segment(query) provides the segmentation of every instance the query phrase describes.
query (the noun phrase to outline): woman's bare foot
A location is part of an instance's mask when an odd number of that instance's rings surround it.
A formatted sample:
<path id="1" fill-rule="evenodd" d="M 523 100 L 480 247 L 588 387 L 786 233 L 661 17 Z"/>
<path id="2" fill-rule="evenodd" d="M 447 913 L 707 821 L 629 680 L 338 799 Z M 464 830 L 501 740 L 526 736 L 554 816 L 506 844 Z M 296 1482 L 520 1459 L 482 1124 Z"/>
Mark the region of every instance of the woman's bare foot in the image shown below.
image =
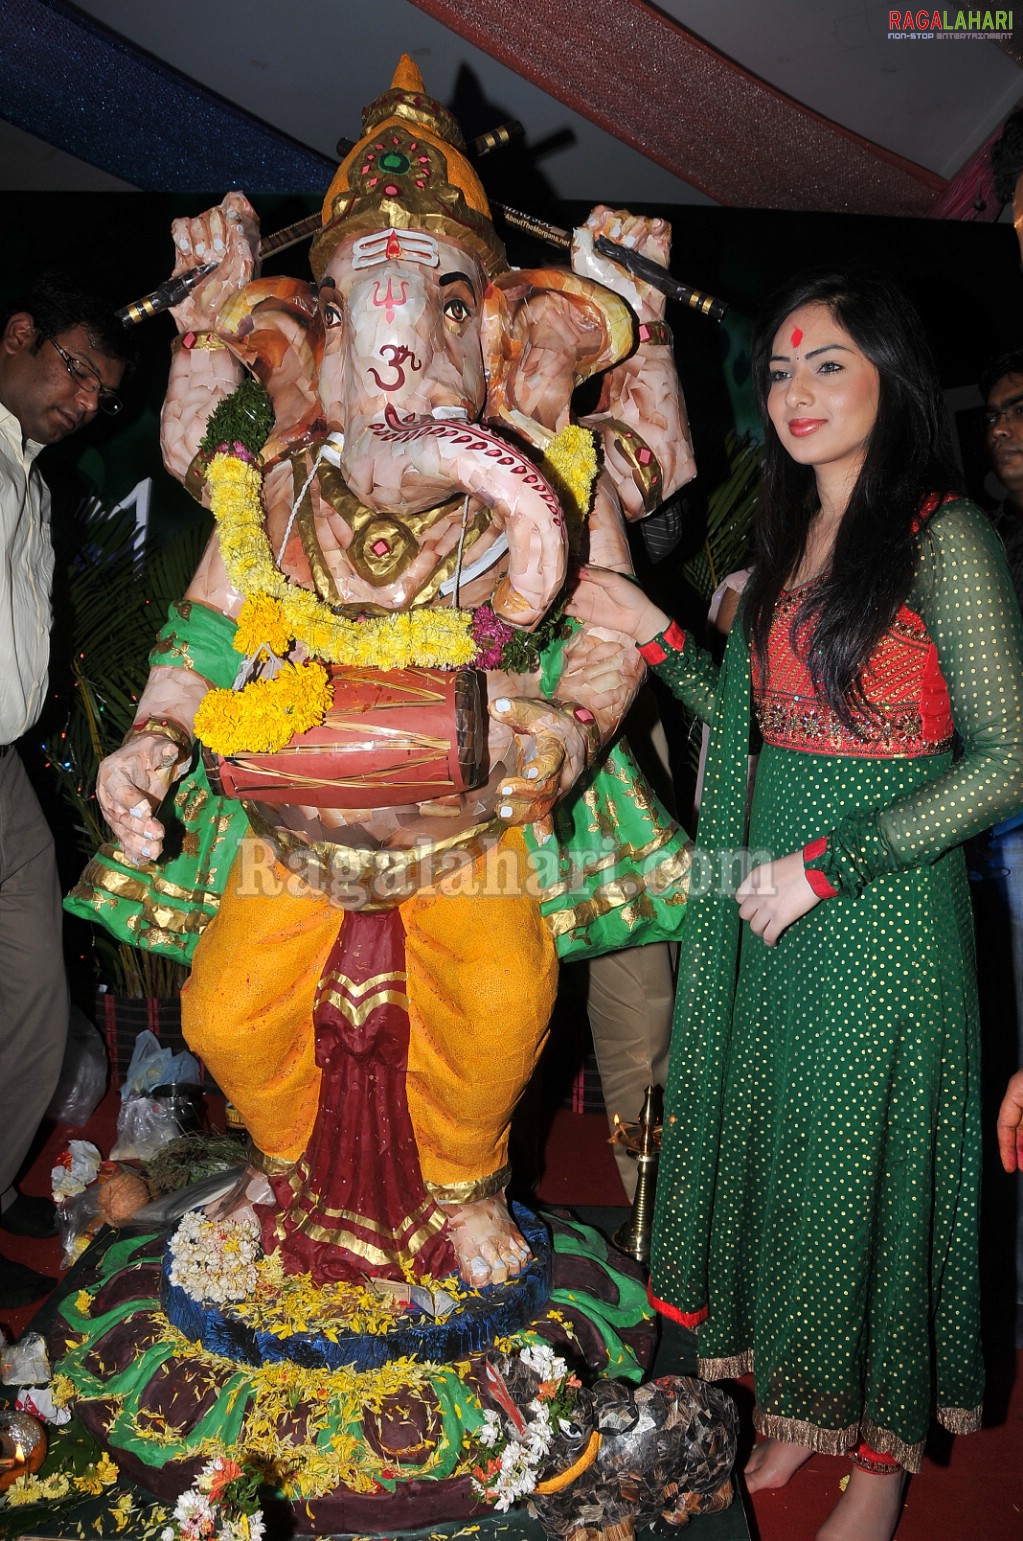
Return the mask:
<path id="1" fill-rule="evenodd" d="M 747 1491 L 751 1494 L 761 1489 L 778 1488 L 784 1486 L 795 1472 L 809 1459 L 813 1452 L 810 1448 L 773 1438 L 765 1438 L 755 1445 L 743 1471 L 743 1477 Z"/>
<path id="2" fill-rule="evenodd" d="M 467 1204 L 441 1204 L 447 1219 L 449 1234 L 457 1257 L 459 1272 L 464 1282 L 472 1288 L 479 1288 L 490 1283 L 500 1284 L 519 1274 L 530 1260 L 529 1249 L 510 1216 L 503 1191 L 488 1198 Z"/>
<path id="3" fill-rule="evenodd" d="M 867 1472 L 854 1465 L 845 1491 L 826 1522 L 817 1533 L 816 1541 L 892 1541 L 901 1509 L 906 1474 L 900 1471 L 890 1475 Z"/>

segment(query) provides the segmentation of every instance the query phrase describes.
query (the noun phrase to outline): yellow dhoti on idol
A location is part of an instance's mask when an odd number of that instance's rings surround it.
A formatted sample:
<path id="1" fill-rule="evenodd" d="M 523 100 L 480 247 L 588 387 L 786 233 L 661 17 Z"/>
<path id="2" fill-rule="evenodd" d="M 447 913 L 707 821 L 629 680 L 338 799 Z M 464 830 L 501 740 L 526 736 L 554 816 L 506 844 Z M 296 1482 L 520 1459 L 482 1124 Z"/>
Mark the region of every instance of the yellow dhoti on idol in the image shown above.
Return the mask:
<path id="1" fill-rule="evenodd" d="M 185 1036 L 239 1110 L 292 1220 L 278 1219 L 278 1245 L 291 1246 L 307 1266 L 324 1267 L 321 1243 L 349 1252 L 351 1265 L 401 1266 L 433 1246 L 435 1267 L 447 1261 L 438 1202 L 469 1202 L 499 1192 L 508 1180 L 507 1149 L 510 1118 L 543 1046 L 557 982 L 555 943 L 526 884 L 507 884 L 509 870 L 528 870 L 524 840 L 512 830 L 473 866 L 467 894 L 424 889 L 394 910 L 371 914 L 343 911 L 326 896 L 309 890 L 282 866 L 251 860 L 251 834 L 237 857 L 217 915 L 201 939 L 181 1004 Z M 327 1146 L 337 1181 L 322 1169 Z M 359 1097 L 352 1096 L 356 1077 L 368 1080 Z M 418 1162 L 421 1186 L 409 1170 Z"/>

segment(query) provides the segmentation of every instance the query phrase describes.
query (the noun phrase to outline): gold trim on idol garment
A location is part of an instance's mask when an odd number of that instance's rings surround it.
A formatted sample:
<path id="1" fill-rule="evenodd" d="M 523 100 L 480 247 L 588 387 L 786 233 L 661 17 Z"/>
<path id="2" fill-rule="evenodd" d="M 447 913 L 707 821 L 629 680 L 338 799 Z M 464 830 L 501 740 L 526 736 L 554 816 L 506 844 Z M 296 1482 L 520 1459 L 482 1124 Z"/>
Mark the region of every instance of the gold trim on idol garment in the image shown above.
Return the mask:
<path id="1" fill-rule="evenodd" d="M 617 912 L 624 924 L 632 928 L 655 916 L 653 900 L 647 892 L 635 893 L 637 878 L 627 877 L 612 884 L 607 884 L 593 897 L 572 907 L 553 911 L 543 917 L 555 939 L 579 927 L 584 928 L 611 911 Z M 687 847 L 658 864 L 651 876 L 658 876 L 657 888 L 673 888 L 671 893 L 660 892 L 658 896 L 663 904 L 669 906 L 684 906 L 687 901 L 688 879 L 692 862 L 691 849 Z"/>
<path id="2" fill-rule="evenodd" d="M 407 995 L 403 991 L 389 990 L 380 991 L 364 1002 L 355 1006 L 344 993 L 323 988 L 321 984 L 317 991 L 317 1005 L 324 1000 L 343 1015 L 345 1024 L 354 1028 L 361 1028 L 373 1011 L 384 1005 L 392 1005 L 407 1013 L 409 1004 Z"/>
<path id="3" fill-rule="evenodd" d="M 183 911 L 158 903 L 158 895 L 193 905 L 207 905 L 214 909 L 218 906 L 220 895 L 214 891 L 184 888 L 162 878 L 158 864 L 149 862 L 132 873 L 108 867 L 95 856 L 86 866 L 74 890 L 75 894 L 100 906 L 105 901 L 121 899 L 140 904 L 141 918 L 147 923 L 179 934 L 201 930 L 209 918 L 195 910 Z M 99 854 L 115 861 L 122 860 L 120 848 L 109 842 L 102 847 Z"/>
<path id="4" fill-rule="evenodd" d="M 255 1170 L 263 1173 L 268 1176 L 284 1176 L 290 1174 L 296 1166 L 296 1161 L 269 1155 L 258 1148 L 250 1137 L 246 1153 L 246 1163 Z"/>
<path id="5" fill-rule="evenodd" d="M 437 1203 L 443 1205 L 463 1205 L 481 1201 L 503 1192 L 511 1178 L 512 1173 L 511 1164 L 506 1164 L 485 1177 L 448 1184 L 437 1184 L 424 1179 L 424 1185 L 431 1198 Z"/>
<path id="6" fill-rule="evenodd" d="M 316 1242 L 343 1248 L 372 1266 L 385 1266 L 395 1261 L 413 1263 L 431 1237 L 442 1231 L 446 1223 L 443 1214 L 428 1196 L 410 1215 L 404 1217 L 394 1226 L 386 1226 L 353 1211 L 331 1207 L 311 1199 L 303 1190 L 308 1178 L 308 1167 L 303 1157 L 285 1176 L 292 1193 L 293 1203 L 279 1212 L 275 1221 L 275 1234 L 279 1240 L 287 1239 L 286 1221 L 291 1232 L 298 1232 Z M 325 1226 L 302 1210 L 304 1203 L 313 1202 L 318 1211 L 335 1223 Z M 375 1244 L 371 1237 L 378 1238 L 380 1245 Z"/>

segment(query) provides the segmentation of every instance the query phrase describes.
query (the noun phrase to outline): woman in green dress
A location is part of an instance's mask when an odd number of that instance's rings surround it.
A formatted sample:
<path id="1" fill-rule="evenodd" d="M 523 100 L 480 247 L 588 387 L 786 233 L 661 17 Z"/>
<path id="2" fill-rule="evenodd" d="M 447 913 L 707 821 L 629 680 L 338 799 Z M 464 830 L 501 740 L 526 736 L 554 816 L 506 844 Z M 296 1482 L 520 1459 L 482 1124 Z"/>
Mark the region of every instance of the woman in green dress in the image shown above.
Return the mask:
<path id="1" fill-rule="evenodd" d="M 982 1395 L 977 1258 L 979 1147 L 978 1025 L 972 927 L 961 842 L 1023 805 L 1023 626 L 998 542 L 982 512 L 948 492 L 955 480 L 940 392 L 918 319 L 898 288 L 881 278 L 835 274 L 796 280 L 770 302 L 753 342 L 754 382 L 768 430 L 754 569 L 720 670 L 632 583 L 604 570 L 584 569 L 573 611 L 631 636 L 652 668 L 713 725 L 680 969 L 653 1247 L 651 1293 L 662 1312 L 698 1330 L 700 1372 L 711 1379 L 753 1372 L 759 1440 L 744 1471 L 749 1492 L 782 1485 L 813 1452 L 853 1455 L 852 1479 L 818 1541 L 891 1541 L 907 1472 L 919 1471 L 930 1417 L 959 1433 L 979 1427 Z M 746 767 L 752 732 L 761 749 L 747 829 Z"/>

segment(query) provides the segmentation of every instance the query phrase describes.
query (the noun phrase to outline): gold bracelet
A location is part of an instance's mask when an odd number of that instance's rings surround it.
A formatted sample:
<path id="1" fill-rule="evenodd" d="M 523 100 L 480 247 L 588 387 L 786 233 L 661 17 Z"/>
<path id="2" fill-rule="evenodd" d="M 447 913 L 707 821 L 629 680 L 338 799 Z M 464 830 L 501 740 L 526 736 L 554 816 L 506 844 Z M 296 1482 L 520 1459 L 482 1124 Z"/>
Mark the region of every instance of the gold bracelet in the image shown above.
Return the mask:
<path id="1" fill-rule="evenodd" d="M 601 731 L 595 715 L 592 710 L 578 702 L 551 697 L 551 705 L 570 715 L 586 737 L 586 762 L 587 769 L 595 762 L 603 748 Z"/>
<path id="2" fill-rule="evenodd" d="M 227 349 L 226 343 L 215 331 L 189 331 L 182 334 L 175 340 L 179 347 L 187 351 L 217 351 Z"/>
<path id="3" fill-rule="evenodd" d="M 189 465 L 184 481 L 184 488 L 196 502 L 205 507 L 204 494 L 210 465 L 212 457 L 200 449 L 195 455 Z"/>
<path id="4" fill-rule="evenodd" d="M 171 717 L 160 716 L 148 718 L 132 725 L 125 737 L 124 744 L 128 743 L 131 738 L 148 734 L 153 734 L 164 737 L 176 744 L 186 756 L 191 756 L 194 740 L 193 735 L 180 723 Z"/>
<path id="5" fill-rule="evenodd" d="M 661 319 L 648 322 L 641 322 L 638 326 L 638 342 L 640 346 L 644 344 L 656 345 L 669 347 L 673 345 L 673 334 L 668 324 Z"/>

